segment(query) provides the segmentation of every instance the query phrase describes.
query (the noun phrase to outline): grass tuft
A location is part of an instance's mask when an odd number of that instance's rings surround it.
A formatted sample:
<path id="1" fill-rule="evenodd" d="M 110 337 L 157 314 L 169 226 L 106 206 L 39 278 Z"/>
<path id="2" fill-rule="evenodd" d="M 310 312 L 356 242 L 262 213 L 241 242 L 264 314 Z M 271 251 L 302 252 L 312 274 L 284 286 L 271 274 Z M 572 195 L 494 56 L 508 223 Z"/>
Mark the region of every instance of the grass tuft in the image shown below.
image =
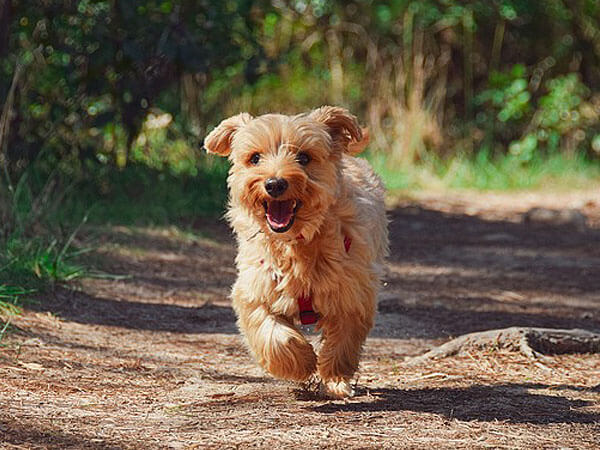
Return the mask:
<path id="1" fill-rule="evenodd" d="M 0 342 L 2 340 L 8 330 L 13 316 L 21 312 L 20 308 L 18 305 L 20 298 L 33 292 L 32 290 L 28 290 L 18 286 L 13 286 L 4 284 L 0 284 Z"/>
<path id="2" fill-rule="evenodd" d="M 446 160 L 430 155 L 416 163 L 402 167 L 393 167 L 385 154 L 378 152 L 369 153 L 367 157 L 390 191 L 410 189 L 450 189 L 505 190 L 519 190 L 549 188 L 572 189 L 585 188 L 600 180 L 600 163 L 589 159 L 580 154 L 571 156 L 557 153 L 545 156 L 540 156 L 525 162 L 512 155 L 492 157 L 485 151 L 481 151 L 473 157 L 457 156 Z"/>

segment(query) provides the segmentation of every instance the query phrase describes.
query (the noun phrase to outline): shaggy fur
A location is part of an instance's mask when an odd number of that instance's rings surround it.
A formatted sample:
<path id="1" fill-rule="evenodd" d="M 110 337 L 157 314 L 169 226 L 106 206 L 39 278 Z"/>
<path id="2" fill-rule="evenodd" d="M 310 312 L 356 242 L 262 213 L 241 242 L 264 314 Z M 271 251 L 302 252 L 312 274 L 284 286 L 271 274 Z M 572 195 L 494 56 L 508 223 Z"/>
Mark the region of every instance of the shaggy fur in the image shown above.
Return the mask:
<path id="1" fill-rule="evenodd" d="M 230 201 L 227 216 L 237 236 L 239 251 L 236 259 L 238 276 L 232 290 L 233 306 L 249 348 L 260 365 L 276 377 L 303 382 L 317 372 L 327 395 L 338 398 L 352 395 L 350 381 L 358 366 L 361 349 L 374 320 L 379 279 L 388 246 L 387 225 L 383 199 L 384 187 L 365 160 L 350 156 L 364 149 L 368 139 L 355 117 L 343 108 L 326 106 L 305 114 L 293 116 L 269 114 L 255 118 L 245 113 L 226 119 L 205 138 L 205 148 L 210 152 L 229 157 L 232 164 L 228 179 Z M 275 232 L 267 219 L 273 197 L 265 190 L 265 182 L 271 178 L 286 179 L 288 188 L 275 200 L 299 206 L 290 228 L 284 232 Z M 313 307 L 320 317 L 316 327 L 323 332 L 319 356 L 297 327 L 299 313 L 298 298 L 303 295 L 312 295 Z M 349 251 L 345 249 L 344 238 L 352 239 Z M 309 161 L 301 161 L 300 152 L 308 155 Z"/>

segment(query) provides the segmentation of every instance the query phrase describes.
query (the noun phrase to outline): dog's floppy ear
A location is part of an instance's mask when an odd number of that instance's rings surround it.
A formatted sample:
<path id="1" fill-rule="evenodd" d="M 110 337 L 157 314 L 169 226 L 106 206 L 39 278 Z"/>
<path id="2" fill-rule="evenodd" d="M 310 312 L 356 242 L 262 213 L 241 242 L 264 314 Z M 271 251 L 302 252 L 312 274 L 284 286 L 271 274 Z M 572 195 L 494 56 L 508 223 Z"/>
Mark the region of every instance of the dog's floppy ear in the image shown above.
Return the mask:
<path id="1" fill-rule="evenodd" d="M 210 153 L 214 153 L 223 156 L 228 156 L 231 151 L 231 145 L 234 134 L 240 128 L 254 118 L 249 113 L 241 113 L 224 120 L 214 129 L 207 135 L 204 141 L 204 148 Z"/>
<path id="2" fill-rule="evenodd" d="M 361 128 L 362 134 L 362 139 L 355 142 L 351 142 L 348 146 L 348 153 L 352 155 L 356 155 L 362 152 L 366 147 L 369 143 L 370 137 L 369 129 L 365 127 Z"/>
<path id="3" fill-rule="evenodd" d="M 343 146 L 345 150 L 351 154 L 358 154 L 365 148 L 368 143 L 368 129 L 361 129 L 356 117 L 345 108 L 334 106 L 323 106 L 312 111 L 309 115 L 313 119 L 326 125 L 334 141 L 339 143 Z"/>

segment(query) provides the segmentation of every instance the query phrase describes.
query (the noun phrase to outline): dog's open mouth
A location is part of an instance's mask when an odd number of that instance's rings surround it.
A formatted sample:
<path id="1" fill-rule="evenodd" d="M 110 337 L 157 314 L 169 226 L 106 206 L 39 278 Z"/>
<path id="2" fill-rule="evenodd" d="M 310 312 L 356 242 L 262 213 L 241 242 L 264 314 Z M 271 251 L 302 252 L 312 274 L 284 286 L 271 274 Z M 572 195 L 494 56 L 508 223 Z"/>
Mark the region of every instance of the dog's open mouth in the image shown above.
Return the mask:
<path id="1" fill-rule="evenodd" d="M 291 199 L 282 201 L 274 200 L 266 200 L 262 203 L 265 209 L 267 222 L 272 231 L 279 233 L 283 233 L 290 229 L 294 222 L 295 216 L 297 211 L 301 205 L 301 201 Z"/>

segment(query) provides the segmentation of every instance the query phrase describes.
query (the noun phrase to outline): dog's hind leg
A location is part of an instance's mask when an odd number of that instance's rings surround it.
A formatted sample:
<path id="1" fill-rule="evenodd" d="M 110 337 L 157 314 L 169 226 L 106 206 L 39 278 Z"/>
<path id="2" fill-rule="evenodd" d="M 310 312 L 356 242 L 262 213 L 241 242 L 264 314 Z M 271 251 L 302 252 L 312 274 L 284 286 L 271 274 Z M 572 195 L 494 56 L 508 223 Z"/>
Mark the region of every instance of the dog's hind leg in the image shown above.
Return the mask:
<path id="1" fill-rule="evenodd" d="M 297 381 L 305 381 L 316 371 L 316 356 L 312 347 L 298 330 L 288 321 L 283 317 L 270 314 L 263 305 L 254 303 L 238 302 L 234 300 L 238 317 L 238 325 L 245 336 L 249 347 L 259 364 L 275 377 Z"/>

